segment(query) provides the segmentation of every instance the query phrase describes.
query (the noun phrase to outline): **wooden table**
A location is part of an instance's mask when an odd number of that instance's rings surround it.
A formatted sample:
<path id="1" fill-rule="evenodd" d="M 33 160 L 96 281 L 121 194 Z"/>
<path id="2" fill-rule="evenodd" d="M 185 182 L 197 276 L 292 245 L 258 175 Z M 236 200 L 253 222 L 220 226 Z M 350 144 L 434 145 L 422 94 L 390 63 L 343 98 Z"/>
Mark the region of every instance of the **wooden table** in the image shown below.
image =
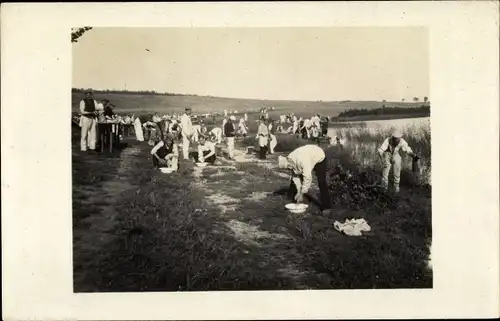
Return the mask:
<path id="1" fill-rule="evenodd" d="M 99 123 L 98 128 L 100 148 L 101 152 L 104 152 L 106 147 L 108 148 L 110 153 L 113 152 L 113 148 L 119 147 L 120 138 L 121 124 L 117 123 Z"/>
<path id="2" fill-rule="evenodd" d="M 127 137 L 129 137 L 134 128 L 134 125 L 132 124 L 121 124 L 121 132 L 124 138 Z"/>

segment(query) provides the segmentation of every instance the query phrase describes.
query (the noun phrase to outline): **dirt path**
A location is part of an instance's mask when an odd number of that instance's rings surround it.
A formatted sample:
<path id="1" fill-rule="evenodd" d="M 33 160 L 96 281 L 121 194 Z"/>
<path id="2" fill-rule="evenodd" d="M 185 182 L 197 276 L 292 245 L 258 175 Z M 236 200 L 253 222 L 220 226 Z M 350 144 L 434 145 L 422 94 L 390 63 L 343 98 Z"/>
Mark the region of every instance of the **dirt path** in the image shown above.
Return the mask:
<path id="1" fill-rule="evenodd" d="M 74 209 L 84 213 L 85 217 L 78 221 L 77 226 L 73 229 L 74 247 L 74 283 L 79 285 L 79 291 L 85 292 L 87 289 L 83 288 L 87 283 L 84 281 L 88 273 L 92 273 L 96 267 L 88 266 L 85 262 L 96 262 L 95 257 L 99 256 L 101 251 L 114 241 L 116 237 L 117 213 L 115 209 L 118 196 L 122 193 L 137 186 L 134 182 L 134 178 L 128 174 L 128 169 L 133 168 L 137 161 L 136 155 L 140 153 L 142 145 L 134 145 L 123 150 L 118 158 L 108 159 L 104 160 L 97 155 L 92 158 L 88 158 L 87 162 L 92 163 L 106 164 L 116 169 L 114 175 L 108 171 L 103 183 L 91 186 L 87 185 L 77 185 L 73 187 L 73 204 Z M 87 284 L 92 287 L 91 283 Z"/>
<path id="2" fill-rule="evenodd" d="M 294 238 L 284 226 L 284 221 L 300 219 L 292 216 L 282 207 L 287 202 L 283 197 L 275 195 L 276 189 L 289 184 L 289 175 L 277 170 L 277 154 L 270 155 L 268 160 L 259 160 L 255 155 L 249 155 L 241 150 L 235 150 L 235 160 L 228 160 L 222 157 L 218 157 L 220 165 L 205 167 L 194 167 L 193 174 L 194 179 L 193 184 L 204 190 L 208 202 L 218 208 L 221 221 L 231 232 L 233 237 L 241 243 L 258 249 L 255 262 L 255 268 L 269 269 L 273 267 L 280 277 L 293 280 L 295 287 L 299 289 L 308 289 L 307 280 L 311 278 L 311 271 L 306 271 L 299 266 L 302 258 L 295 248 Z"/>

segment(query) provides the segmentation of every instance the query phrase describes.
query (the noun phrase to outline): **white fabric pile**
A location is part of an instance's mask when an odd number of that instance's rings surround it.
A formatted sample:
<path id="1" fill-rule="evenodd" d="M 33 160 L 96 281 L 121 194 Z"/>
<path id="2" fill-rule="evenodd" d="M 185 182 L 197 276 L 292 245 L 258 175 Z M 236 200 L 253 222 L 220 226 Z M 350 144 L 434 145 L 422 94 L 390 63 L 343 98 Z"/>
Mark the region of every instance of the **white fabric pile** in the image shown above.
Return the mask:
<path id="1" fill-rule="evenodd" d="M 362 232 L 367 232 L 371 231 L 371 227 L 368 224 L 364 219 L 356 219 L 352 218 L 354 219 L 346 219 L 344 223 L 341 223 L 337 221 L 334 222 L 334 228 L 341 233 L 342 233 L 349 236 L 362 236 Z"/>

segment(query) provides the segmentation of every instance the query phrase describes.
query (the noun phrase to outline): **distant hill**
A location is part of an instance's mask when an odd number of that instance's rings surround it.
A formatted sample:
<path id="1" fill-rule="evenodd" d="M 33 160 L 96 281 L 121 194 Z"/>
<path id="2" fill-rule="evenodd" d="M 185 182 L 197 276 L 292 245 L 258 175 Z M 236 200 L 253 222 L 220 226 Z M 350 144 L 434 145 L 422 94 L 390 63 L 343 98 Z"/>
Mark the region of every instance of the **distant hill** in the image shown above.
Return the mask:
<path id="1" fill-rule="evenodd" d="M 249 113 L 258 112 L 261 106 L 272 107 L 275 109 L 271 114 L 294 112 L 299 115 L 308 116 L 312 114 L 318 113 L 325 116 L 336 117 L 343 111 L 355 109 L 364 109 L 368 110 L 380 108 L 385 104 L 387 106 L 405 108 L 420 107 L 423 103 L 402 102 L 350 101 L 333 102 L 321 101 L 294 101 L 272 100 L 243 99 L 171 94 L 160 94 L 152 92 L 101 91 L 94 90 L 94 95 L 97 100 L 108 99 L 116 106 L 115 112 L 120 113 L 135 113 L 136 115 L 154 112 L 165 113 L 181 112 L 187 107 L 191 107 L 194 113 L 198 113 L 217 112 L 221 113 L 225 110 L 229 110 Z M 77 114 L 78 110 L 79 102 L 83 97 L 84 89 L 72 89 L 72 111 Z"/>

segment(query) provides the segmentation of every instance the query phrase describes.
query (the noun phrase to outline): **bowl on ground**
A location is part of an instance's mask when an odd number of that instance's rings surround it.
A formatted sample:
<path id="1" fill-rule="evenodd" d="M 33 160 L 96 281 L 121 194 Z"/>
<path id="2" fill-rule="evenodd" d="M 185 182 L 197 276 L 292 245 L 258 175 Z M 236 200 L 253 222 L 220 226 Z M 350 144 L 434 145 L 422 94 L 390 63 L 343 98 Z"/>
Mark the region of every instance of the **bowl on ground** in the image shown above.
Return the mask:
<path id="1" fill-rule="evenodd" d="M 307 204 L 299 203 L 290 203 L 285 205 L 285 208 L 292 213 L 297 214 L 299 214 L 304 212 L 307 210 L 308 206 Z"/>
<path id="2" fill-rule="evenodd" d="M 203 167 L 207 166 L 208 163 L 206 162 L 198 162 L 195 164 L 199 167 Z"/>
<path id="3" fill-rule="evenodd" d="M 175 170 L 173 168 L 163 167 L 159 169 L 161 170 L 160 171 L 163 173 L 168 173 L 166 174 L 173 173 Z"/>

